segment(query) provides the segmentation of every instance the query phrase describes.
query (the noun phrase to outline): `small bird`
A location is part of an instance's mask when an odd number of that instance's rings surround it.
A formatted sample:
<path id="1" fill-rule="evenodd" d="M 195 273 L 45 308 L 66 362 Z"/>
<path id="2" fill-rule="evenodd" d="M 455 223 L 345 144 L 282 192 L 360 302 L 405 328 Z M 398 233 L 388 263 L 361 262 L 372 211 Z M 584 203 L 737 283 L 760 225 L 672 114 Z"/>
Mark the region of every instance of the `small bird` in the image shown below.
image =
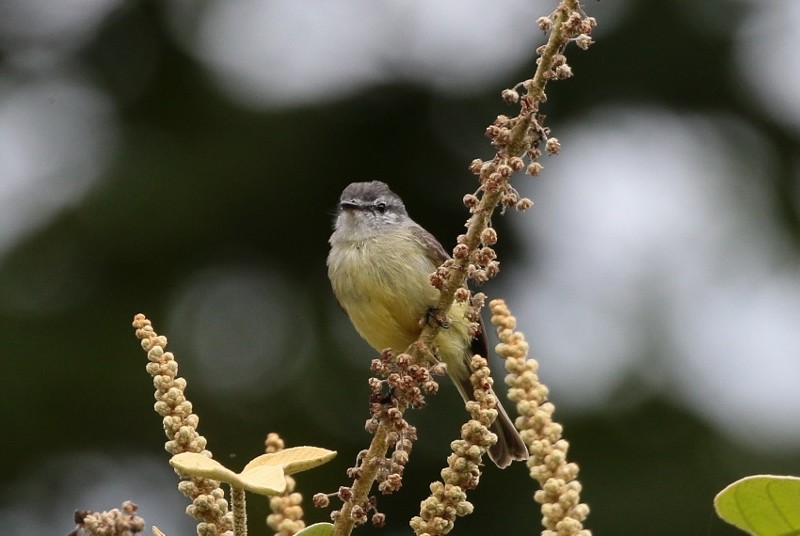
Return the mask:
<path id="1" fill-rule="evenodd" d="M 328 273 L 335 296 L 360 335 L 378 352 L 388 348 L 398 353 L 406 350 L 421 334 L 420 320 L 434 307 L 440 292 L 430 284 L 429 277 L 449 256 L 440 243 L 427 231 L 410 218 L 401 199 L 383 181 L 353 182 L 342 191 L 334 230 L 329 240 L 331 247 L 327 261 Z M 478 333 L 472 336 L 469 331 L 469 321 L 465 318 L 466 304 L 455 301 L 448 312 L 450 324 L 440 330 L 434 342 L 438 355 L 447 365 L 448 374 L 464 400 L 475 400 L 470 378 L 470 358 L 475 354 L 488 357 L 487 341 L 482 320 Z M 499 439 L 489 450 L 489 456 L 498 467 L 504 468 L 514 460 L 528 459 L 528 449 L 498 399 L 496 407 L 499 414 L 490 429 Z"/>

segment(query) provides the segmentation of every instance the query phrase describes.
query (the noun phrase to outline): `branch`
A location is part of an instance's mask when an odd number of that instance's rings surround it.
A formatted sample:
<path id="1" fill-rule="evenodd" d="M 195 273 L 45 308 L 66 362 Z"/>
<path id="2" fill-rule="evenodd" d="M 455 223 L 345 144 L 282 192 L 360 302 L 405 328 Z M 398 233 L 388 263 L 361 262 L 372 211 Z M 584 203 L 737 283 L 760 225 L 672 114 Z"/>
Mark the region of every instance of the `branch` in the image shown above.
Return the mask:
<path id="1" fill-rule="evenodd" d="M 474 160 L 469 169 L 479 177 L 480 186 L 477 192 L 463 198 L 472 215 L 467 223 L 467 232 L 459 237 L 452 257 L 431 275 L 431 283 L 441 291 L 436 306 L 439 321 L 426 323 L 417 341 L 406 350 L 412 363 L 424 364 L 432 353 L 433 342 L 442 326 L 448 324 L 447 314 L 455 300 L 465 302 L 471 297 L 466 285 L 469 278 L 481 283 L 497 274 L 498 265 L 491 247 L 496 241 L 496 234 L 491 227 L 491 218 L 498 206 L 505 208 L 513 206 L 518 210 L 525 210 L 533 204 L 529 199 L 520 199 L 516 191 L 509 183 L 510 176 L 525 167 L 523 156 L 531 159 L 526 172 L 536 176 L 543 167 L 536 160 L 542 155 L 539 146 L 543 143 L 548 154 L 557 154 L 560 148 L 558 140 L 548 137 L 548 131 L 542 124 L 544 118 L 538 114 L 539 106 L 546 101 L 545 87 L 548 81 L 567 78 L 573 74 L 562 54 L 569 42 L 574 40 L 584 49 L 591 43 L 589 35 L 596 22 L 582 13 L 578 0 L 562 0 L 550 17 L 539 18 L 539 26 L 550 33 L 546 46 L 538 48 L 537 68 L 532 78 L 516 85 L 526 92 L 521 97 L 516 89 L 504 90 L 502 96 L 509 103 L 519 102 L 520 112 L 515 118 L 500 115 L 486 132 L 497 152 L 491 161 Z M 368 497 L 389 448 L 388 436 L 395 428 L 387 416 L 383 416 L 374 432 L 373 440 L 357 471 L 357 477 L 334 523 L 334 536 L 349 536 L 355 524 L 367 521 L 364 506 L 369 504 Z M 477 322 L 483 302 L 482 296 L 474 296 L 467 316 Z M 394 418 L 401 418 L 406 406 L 399 406 Z"/>

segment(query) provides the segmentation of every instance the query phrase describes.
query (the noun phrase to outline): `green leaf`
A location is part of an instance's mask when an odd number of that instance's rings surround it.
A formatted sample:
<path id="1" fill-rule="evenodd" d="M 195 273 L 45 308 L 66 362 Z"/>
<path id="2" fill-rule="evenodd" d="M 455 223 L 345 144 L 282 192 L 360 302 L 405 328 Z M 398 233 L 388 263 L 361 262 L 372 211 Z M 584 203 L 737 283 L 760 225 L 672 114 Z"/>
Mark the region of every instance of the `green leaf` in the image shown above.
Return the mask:
<path id="1" fill-rule="evenodd" d="M 333 525 L 329 523 L 316 523 L 318 524 L 311 525 L 296 533 L 295 536 L 330 536 L 333 532 Z"/>
<path id="2" fill-rule="evenodd" d="M 727 522 L 754 536 L 800 536 L 800 478 L 790 476 L 756 475 L 744 478 L 729 485 L 715 497 L 714 504 L 718 515 Z"/>

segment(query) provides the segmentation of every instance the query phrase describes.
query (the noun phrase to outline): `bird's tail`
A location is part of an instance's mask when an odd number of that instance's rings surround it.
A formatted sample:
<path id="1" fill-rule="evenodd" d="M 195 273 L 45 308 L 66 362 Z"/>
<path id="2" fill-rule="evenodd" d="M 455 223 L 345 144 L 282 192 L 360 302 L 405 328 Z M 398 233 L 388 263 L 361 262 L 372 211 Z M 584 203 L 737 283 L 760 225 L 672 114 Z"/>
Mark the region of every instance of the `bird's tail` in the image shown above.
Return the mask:
<path id="1" fill-rule="evenodd" d="M 492 460 L 500 469 L 510 465 L 511 461 L 526 460 L 530 457 L 526 446 L 519 433 L 498 399 L 496 407 L 498 411 L 498 416 L 489 429 L 498 436 L 498 441 L 489 450 L 489 455 Z"/>

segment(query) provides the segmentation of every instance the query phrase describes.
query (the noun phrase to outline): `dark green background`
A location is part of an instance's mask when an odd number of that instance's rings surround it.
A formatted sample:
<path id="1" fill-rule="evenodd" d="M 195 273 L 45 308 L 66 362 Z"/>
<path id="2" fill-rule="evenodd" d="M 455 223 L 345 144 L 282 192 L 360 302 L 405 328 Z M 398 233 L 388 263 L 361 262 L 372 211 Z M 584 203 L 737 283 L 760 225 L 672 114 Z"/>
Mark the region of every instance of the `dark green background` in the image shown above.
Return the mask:
<path id="1" fill-rule="evenodd" d="M 534 60 L 479 96 L 446 98 L 410 84 L 377 86 L 336 101 L 286 110 L 253 112 L 227 100 L 210 83 L 205 71 L 175 45 L 156 2 L 131 2 L 104 23 L 103 30 L 78 53 L 115 104 L 121 120 L 121 147 L 112 165 L 88 195 L 31 234 L 0 259 L 0 284 L 4 293 L 41 294 L 36 310 L 0 309 L 2 460 L 3 504 L 20 505 L 19 487 L 26 489 L 35 508 L 24 515 L 49 518 L 55 535 L 71 531 L 70 512 L 61 506 L 86 483 L 56 461 L 75 454 L 110 457 L 122 464 L 146 455 L 161 461 L 166 480 L 142 476 L 152 484 L 147 501 L 176 495 L 159 418 L 152 410 L 152 386 L 130 324 L 134 313 L 144 311 L 169 338 L 171 300 L 183 279 L 202 267 L 239 263 L 278 271 L 308 306 L 292 318 L 292 338 L 315 341 L 305 374 L 292 376 L 292 385 L 237 396 L 234 389 L 224 399 L 192 384 L 192 354 L 173 337 L 173 344 L 210 449 L 234 468 L 259 453 L 265 432 L 278 431 L 290 445 L 315 444 L 340 451 L 335 461 L 298 479 L 305 497 L 346 484 L 345 470 L 369 440 L 362 427 L 367 414 L 367 364 L 372 352 L 361 344 L 344 351 L 331 334 L 344 325 L 329 288 L 324 267 L 331 219 L 340 190 L 353 179 L 383 178 L 401 194 L 414 216 L 451 246 L 467 214 L 458 200 L 475 187 L 466 158 L 453 152 L 435 131 L 430 117 L 445 108 L 458 122 L 450 126 L 472 145 L 481 143 L 483 130 L 497 113 L 508 113 L 498 92 L 531 74 Z M 798 450 L 754 452 L 730 442 L 702 420 L 664 399 L 650 397 L 599 412 L 557 412 L 571 444 L 570 457 L 580 463 L 584 499 L 593 509 L 587 525 L 597 534 L 736 534 L 713 514 L 713 494 L 735 479 L 751 473 L 799 473 Z M 573 47 L 567 53 L 576 78 L 548 86 L 547 120 L 553 130 L 609 103 L 645 101 L 680 111 L 724 111 L 752 122 L 782 163 L 762 188 L 773 189 L 781 199 L 792 187 L 789 166 L 798 149 L 797 135 L 761 114 L 752 99 L 744 98 L 731 69 L 733 38 L 746 10 L 758 5 L 726 1 L 708 2 L 705 20 L 678 1 L 629 1 L 623 18 L 586 53 Z M 378 501 L 393 532 L 403 533 L 440 468 L 463 415 L 449 386 L 426 410 L 407 415 L 419 428 L 419 447 L 412 456 L 401 492 Z M 476 513 L 457 523 L 457 534 L 533 534 L 539 530 L 538 508 L 529 500 L 536 487 L 519 464 L 504 472 L 488 466 L 478 490 L 468 494 Z M 139 60 L 128 44 L 133 35 L 149 49 L 154 72 L 132 97 L 119 75 Z M 503 265 L 514 264 L 520 240 L 498 220 Z M 265 501 L 251 496 L 251 533 L 264 534 Z M 102 504 L 72 504 L 71 508 L 113 508 L 126 499 L 144 503 L 145 497 L 108 494 Z M 78 290 L 70 279 L 53 283 L 66 250 L 71 269 L 82 273 Z M 786 235 L 798 237 L 798 215 L 790 204 L 782 205 Z M 341 434 L 332 434 L 314 424 L 321 419 L 338 421 Z M 168 530 L 169 522 L 142 510 L 146 520 Z M 327 514 L 307 506 L 307 521 L 327 519 Z M 586 5 L 602 26 L 603 5 Z M 364 360 L 360 368 L 342 356 L 345 351 Z M 220 376 L 234 355 L 221 355 Z M 282 343 L 274 351 L 291 353 L 293 348 Z M 546 382 L 546 355 L 539 356 Z"/>

